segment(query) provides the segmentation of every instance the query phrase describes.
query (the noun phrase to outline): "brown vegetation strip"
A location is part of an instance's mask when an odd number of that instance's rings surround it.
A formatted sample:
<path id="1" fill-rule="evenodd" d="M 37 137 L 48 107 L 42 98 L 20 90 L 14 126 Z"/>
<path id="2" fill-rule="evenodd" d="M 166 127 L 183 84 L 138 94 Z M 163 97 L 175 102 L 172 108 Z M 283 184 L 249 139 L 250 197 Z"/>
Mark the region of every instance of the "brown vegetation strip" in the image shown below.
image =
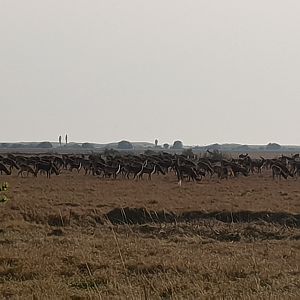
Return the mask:
<path id="1" fill-rule="evenodd" d="M 293 227 L 300 228 L 300 214 L 295 214 L 272 212 L 253 212 L 249 211 L 231 212 L 209 212 L 209 213 L 198 211 L 184 212 L 177 214 L 173 212 L 159 211 L 150 211 L 144 208 L 131 208 L 128 207 L 124 208 L 115 208 L 104 216 L 113 224 L 135 224 L 158 223 L 183 222 L 198 221 L 210 219 L 217 220 L 226 223 L 248 223 L 258 221 L 263 221 L 269 223 L 279 224 Z"/>

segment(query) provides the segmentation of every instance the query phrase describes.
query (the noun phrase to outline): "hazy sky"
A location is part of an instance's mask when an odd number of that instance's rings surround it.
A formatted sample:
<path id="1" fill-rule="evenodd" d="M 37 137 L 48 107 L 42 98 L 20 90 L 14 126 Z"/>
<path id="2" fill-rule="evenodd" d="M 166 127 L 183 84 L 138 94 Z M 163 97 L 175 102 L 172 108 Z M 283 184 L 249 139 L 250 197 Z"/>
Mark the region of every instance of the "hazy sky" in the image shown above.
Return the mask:
<path id="1" fill-rule="evenodd" d="M 272 141 L 284 144 L 300 144 L 300 1 L 278 0 L 205 0 L 150 0 L 105 0 L 0 0 L 0 86 L 1 130 L 0 141 L 28 141 L 57 140 L 59 134 L 68 133 L 71 141 L 84 142 L 109 142 L 124 139 L 132 141 L 153 141 L 157 137 L 160 143 L 170 142 L 180 138 L 185 144 L 202 145 L 218 142 L 233 142 L 255 144 L 265 144 Z"/>

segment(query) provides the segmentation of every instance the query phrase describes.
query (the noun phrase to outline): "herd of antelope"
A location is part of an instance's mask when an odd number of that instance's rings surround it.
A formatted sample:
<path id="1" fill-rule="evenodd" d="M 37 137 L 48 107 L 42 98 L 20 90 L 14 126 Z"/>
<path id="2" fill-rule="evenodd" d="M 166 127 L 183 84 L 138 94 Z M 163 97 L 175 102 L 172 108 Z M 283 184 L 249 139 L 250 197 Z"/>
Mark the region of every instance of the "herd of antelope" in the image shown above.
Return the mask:
<path id="1" fill-rule="evenodd" d="M 255 173 L 261 173 L 265 170 L 271 170 L 273 179 L 278 179 L 292 177 L 297 178 L 300 174 L 300 161 L 299 154 L 291 156 L 282 156 L 272 159 L 266 159 L 262 157 L 258 159 L 253 159 L 247 154 L 241 154 L 237 159 L 233 159 L 214 158 L 211 152 L 205 157 L 179 155 L 162 152 L 149 155 L 144 154 L 136 155 L 131 154 L 110 156 L 111 155 L 92 154 L 87 156 L 81 155 L 36 155 L 28 156 L 8 154 L 4 156 L 0 156 L 0 170 L 1 174 L 11 175 L 14 169 L 17 170 L 17 175 L 22 176 L 31 174 L 36 177 L 45 174 L 49 179 L 53 174 L 58 175 L 65 171 L 71 172 L 75 170 L 80 173 L 82 169 L 85 175 L 91 175 L 106 178 L 111 178 L 116 179 L 118 176 L 125 179 L 142 179 L 144 174 L 148 175 L 148 179 L 151 179 L 153 175 L 172 173 L 177 176 L 179 185 L 184 180 L 201 181 L 204 176 L 211 178 L 215 176 L 220 179 L 227 179 L 231 177 L 246 176 Z"/>

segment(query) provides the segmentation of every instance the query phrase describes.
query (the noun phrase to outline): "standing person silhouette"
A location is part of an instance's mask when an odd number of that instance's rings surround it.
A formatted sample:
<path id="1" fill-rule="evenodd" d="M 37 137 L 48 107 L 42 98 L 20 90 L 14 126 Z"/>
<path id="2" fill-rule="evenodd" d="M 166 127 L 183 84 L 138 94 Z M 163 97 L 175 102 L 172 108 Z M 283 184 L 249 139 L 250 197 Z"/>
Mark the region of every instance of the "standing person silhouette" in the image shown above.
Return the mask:
<path id="1" fill-rule="evenodd" d="M 68 143 L 68 135 L 66 133 L 65 140 L 67 146 Z"/>
<path id="2" fill-rule="evenodd" d="M 59 139 L 59 144 L 61 148 L 61 146 L 62 138 L 60 134 Z"/>

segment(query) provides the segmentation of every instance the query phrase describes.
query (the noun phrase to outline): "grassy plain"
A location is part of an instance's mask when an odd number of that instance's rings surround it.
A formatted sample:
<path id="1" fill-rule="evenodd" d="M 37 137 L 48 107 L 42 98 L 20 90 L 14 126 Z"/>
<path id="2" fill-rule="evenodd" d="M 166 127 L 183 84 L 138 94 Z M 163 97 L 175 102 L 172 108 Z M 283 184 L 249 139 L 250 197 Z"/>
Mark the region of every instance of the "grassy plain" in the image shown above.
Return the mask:
<path id="1" fill-rule="evenodd" d="M 196 183 L 185 183 L 179 188 L 174 175 L 154 177 L 152 181 L 145 179 L 141 181 L 101 179 L 81 174 L 65 172 L 59 176 L 31 178 L 19 178 L 15 175 L 0 177 L 0 181 L 9 181 L 10 188 L 7 194 L 9 201 L 0 205 L 0 298 L 25 299 L 142 299 L 225 298 L 282 299 L 300 299 L 300 181 L 292 180 L 277 182 L 272 180 L 269 173 L 220 181 L 214 179 Z M 153 213 L 162 211 L 178 216 L 185 214 L 189 216 L 199 213 L 229 213 L 233 215 L 246 211 L 249 219 L 238 222 L 232 216 L 232 222 L 224 222 L 212 217 L 179 218 L 172 221 L 143 222 L 139 224 L 116 224 L 107 215 L 113 208 L 142 208 Z M 255 213 L 262 213 L 262 218 L 250 219 Z M 276 214 L 272 221 L 265 217 L 269 214 Z"/>

